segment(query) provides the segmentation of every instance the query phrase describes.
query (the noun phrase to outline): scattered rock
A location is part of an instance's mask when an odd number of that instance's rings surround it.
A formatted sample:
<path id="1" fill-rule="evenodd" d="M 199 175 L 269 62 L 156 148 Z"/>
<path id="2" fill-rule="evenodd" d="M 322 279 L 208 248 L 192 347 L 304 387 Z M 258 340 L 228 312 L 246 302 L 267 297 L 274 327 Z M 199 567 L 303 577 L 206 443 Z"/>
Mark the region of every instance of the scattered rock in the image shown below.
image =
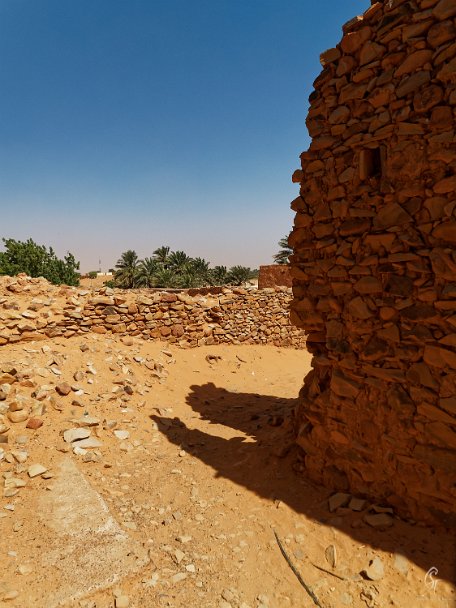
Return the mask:
<path id="1" fill-rule="evenodd" d="M 24 409 L 25 410 L 13 411 L 8 411 L 7 415 L 9 420 L 14 423 L 18 423 L 23 422 L 27 420 L 29 416 L 28 411 Z"/>
<path id="2" fill-rule="evenodd" d="M 58 394 L 62 396 L 66 396 L 71 392 L 71 388 L 70 384 L 66 382 L 63 382 L 56 385 L 55 389 Z"/>
<path id="3" fill-rule="evenodd" d="M 83 440 L 89 438 L 91 434 L 90 430 L 83 428 L 77 427 L 79 428 L 74 428 L 64 431 L 63 436 L 66 443 L 72 443 L 76 441 Z"/>
<path id="4" fill-rule="evenodd" d="M 43 424 L 43 420 L 36 418 L 31 418 L 27 421 L 26 428 L 27 428 L 35 430 L 39 429 Z"/>
<path id="5" fill-rule="evenodd" d="M 72 443 L 73 447 L 77 447 L 81 449 L 94 449 L 99 448 L 103 446 L 103 444 L 100 440 L 95 437 L 87 437 L 89 438 L 79 440 Z"/>
<path id="6" fill-rule="evenodd" d="M 40 464 L 32 464 L 28 469 L 28 474 L 30 478 L 33 478 L 41 475 L 47 471 L 47 468 Z"/>
<path id="7" fill-rule="evenodd" d="M 114 430 L 113 433 L 119 440 L 124 440 L 128 439 L 130 435 L 129 431 L 125 430 Z"/>
<path id="8" fill-rule="evenodd" d="M 332 544 L 328 546 L 327 546 L 325 550 L 325 556 L 326 560 L 332 568 L 335 568 L 337 564 L 337 554 L 336 547 Z"/>
<path id="9" fill-rule="evenodd" d="M 394 522 L 393 518 L 389 514 L 383 513 L 377 514 L 366 514 L 363 519 L 366 523 L 372 527 L 379 529 L 384 529 L 388 528 L 392 526 Z"/>
<path id="10" fill-rule="evenodd" d="M 365 576 L 370 580 L 374 581 L 381 580 L 384 575 L 384 566 L 382 560 L 376 556 L 369 562 L 369 566 L 364 570 L 360 573 Z"/>
<path id="11" fill-rule="evenodd" d="M 366 506 L 367 502 L 365 499 L 355 498 L 357 497 L 352 497 L 349 503 L 348 507 L 352 510 L 357 512 L 362 511 Z"/>
<path id="12" fill-rule="evenodd" d="M 347 506 L 351 498 L 351 494 L 341 493 L 337 493 L 328 498 L 328 502 L 329 512 L 333 512 L 340 507 Z"/>
<path id="13" fill-rule="evenodd" d="M 394 556 L 394 562 L 393 564 L 395 569 L 399 572 L 405 575 L 406 575 L 409 569 L 409 562 L 406 557 L 399 553 L 395 553 Z"/>

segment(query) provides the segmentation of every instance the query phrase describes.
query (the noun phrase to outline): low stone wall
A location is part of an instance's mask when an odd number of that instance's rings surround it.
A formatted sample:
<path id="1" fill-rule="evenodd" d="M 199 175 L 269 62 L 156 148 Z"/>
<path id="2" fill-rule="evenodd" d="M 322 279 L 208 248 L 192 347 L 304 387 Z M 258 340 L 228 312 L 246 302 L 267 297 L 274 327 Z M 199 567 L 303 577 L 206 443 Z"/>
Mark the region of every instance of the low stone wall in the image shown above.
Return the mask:
<path id="1" fill-rule="evenodd" d="M 268 265 L 260 266 L 259 268 L 258 289 L 273 288 L 277 286 L 281 286 L 291 288 L 292 286 L 292 277 L 290 272 L 290 268 L 288 264 L 276 264 L 272 265 Z"/>
<path id="2" fill-rule="evenodd" d="M 388 0 L 373 3 L 365 12 L 345 25 L 341 42 L 321 55 L 323 70 L 314 83 L 307 123 L 312 140 L 309 150 L 301 154 L 301 167 L 292 178 L 300 187 L 300 195 L 291 205 L 296 212 L 295 226 L 289 241 L 295 252 L 291 259 L 294 297 L 291 319 L 308 332 L 307 348 L 313 355 L 313 371 L 306 378 L 297 415 L 297 440 L 304 450 L 307 475 L 326 484 L 377 498 L 416 518 L 444 518 L 456 513 L 456 52 L 456 0 Z"/>
<path id="3" fill-rule="evenodd" d="M 289 306 L 291 299 L 291 291 L 283 288 L 259 290 L 215 288 L 210 290 L 174 292 L 143 290 L 130 291 L 103 289 L 96 292 L 67 287 L 57 288 L 41 279 L 20 278 L 0 278 L 0 345 L 22 341 L 36 340 L 59 336 L 68 337 L 89 332 L 136 336 L 145 339 L 158 339 L 185 347 L 218 344 L 269 344 L 302 348 L 305 344 L 304 332 L 291 325 L 289 319 Z"/>

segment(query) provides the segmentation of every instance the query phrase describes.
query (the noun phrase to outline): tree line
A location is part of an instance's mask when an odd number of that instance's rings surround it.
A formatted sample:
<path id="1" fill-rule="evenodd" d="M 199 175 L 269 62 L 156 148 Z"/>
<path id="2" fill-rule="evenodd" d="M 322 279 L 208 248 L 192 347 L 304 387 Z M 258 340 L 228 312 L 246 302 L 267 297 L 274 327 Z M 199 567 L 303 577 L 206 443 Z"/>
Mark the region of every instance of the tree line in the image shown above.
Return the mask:
<path id="1" fill-rule="evenodd" d="M 0 275 L 5 275 L 14 276 L 20 273 L 25 273 L 31 277 L 43 277 L 55 285 L 63 284 L 71 286 L 78 286 L 80 275 L 78 271 L 80 264 L 76 260 L 73 254 L 69 252 L 63 259 L 59 259 L 52 248 L 36 244 L 31 238 L 23 242 L 9 238 L 7 239 L 3 238 L 4 247 L 4 251 L 0 252 Z"/>
<path id="2" fill-rule="evenodd" d="M 151 257 L 140 259 L 134 250 L 128 250 L 121 255 L 115 267 L 113 280 L 106 283 L 111 286 L 122 288 L 154 287 L 161 288 L 194 288 L 208 286 L 241 285 L 247 281 L 258 276 L 258 270 L 239 265 L 228 268 L 224 266 L 215 266 L 211 268 L 209 262 L 200 257 L 192 258 L 183 251 L 171 251 L 169 246 L 161 246 L 154 251 Z M 26 242 L 3 237 L 4 251 L 0 251 L 0 275 L 14 276 L 20 273 L 25 273 L 31 277 L 43 277 L 54 284 L 64 284 L 78 287 L 80 276 L 79 270 L 80 264 L 69 251 L 62 259 L 58 258 L 52 248 L 37 244 L 30 238 Z M 288 264 L 288 257 L 292 252 L 285 237 L 279 241 L 280 250 L 274 257 L 275 264 Z M 91 272 L 88 276 L 96 276 L 97 272 Z"/>
<path id="3" fill-rule="evenodd" d="M 192 258 L 183 251 L 171 251 L 169 246 L 161 246 L 154 251 L 151 257 L 140 259 L 134 250 L 129 250 L 123 253 L 116 264 L 113 281 L 108 283 L 112 286 L 126 289 L 137 288 L 195 288 L 209 286 L 234 285 L 241 285 L 247 281 L 258 276 L 258 271 L 239 265 L 229 268 L 217 265 L 211 268 L 209 263 L 204 258 L 198 257 Z"/>

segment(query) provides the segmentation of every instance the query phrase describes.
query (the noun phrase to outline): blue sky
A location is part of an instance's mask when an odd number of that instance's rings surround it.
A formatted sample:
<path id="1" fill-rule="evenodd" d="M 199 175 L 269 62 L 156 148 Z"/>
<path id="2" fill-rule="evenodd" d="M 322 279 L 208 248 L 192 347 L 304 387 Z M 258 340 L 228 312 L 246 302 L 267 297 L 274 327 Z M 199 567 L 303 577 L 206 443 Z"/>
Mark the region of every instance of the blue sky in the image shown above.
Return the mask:
<path id="1" fill-rule="evenodd" d="M 291 0 L 0 0 L 0 236 L 24 239 L 30 237 L 41 244 L 52 245 L 60 256 L 69 250 L 80 260 L 82 271 L 97 269 L 100 257 L 103 269 L 113 266 L 122 252 L 132 247 L 142 258 L 165 244 L 216 264 L 256 266 L 271 263 L 279 239 L 290 231 L 293 217 L 288 204 L 299 193 L 290 176 L 299 165 L 299 155 L 309 144 L 305 121 L 312 83 L 320 71 L 319 53 L 340 41 L 342 23 L 369 7 L 368 0 L 329 0 L 322 2 Z"/>

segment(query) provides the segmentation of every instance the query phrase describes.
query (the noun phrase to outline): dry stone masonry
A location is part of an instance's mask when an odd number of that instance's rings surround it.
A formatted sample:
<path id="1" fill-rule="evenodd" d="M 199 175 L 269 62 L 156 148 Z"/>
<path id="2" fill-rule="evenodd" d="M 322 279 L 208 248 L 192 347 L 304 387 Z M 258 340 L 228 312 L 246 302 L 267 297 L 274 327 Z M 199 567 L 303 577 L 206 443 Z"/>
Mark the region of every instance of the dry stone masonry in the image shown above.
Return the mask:
<path id="1" fill-rule="evenodd" d="M 292 280 L 289 264 L 274 264 L 272 265 L 264 265 L 259 267 L 258 285 L 259 289 L 272 288 L 280 286 L 291 288 L 292 286 Z"/>
<path id="2" fill-rule="evenodd" d="M 297 441 L 304 450 L 308 475 L 333 487 L 376 497 L 417 518 L 447 518 L 456 512 L 456 0 L 391 0 L 373 3 L 364 14 L 344 25 L 341 43 L 321 55 L 323 70 L 314 83 L 307 123 L 312 142 L 309 149 L 301 155 L 301 169 L 294 172 L 293 181 L 300 184 L 300 195 L 291 205 L 297 216 L 291 236 L 293 288 L 292 321 L 308 333 L 307 347 L 313 355 L 313 371 L 306 377 L 297 412 Z"/>
<path id="3" fill-rule="evenodd" d="M 37 340 L 62 336 L 67 338 L 89 332 L 101 334 L 111 333 L 123 336 L 136 336 L 146 339 L 158 339 L 184 347 L 219 344 L 272 344 L 279 346 L 304 347 L 305 341 L 304 332 L 290 324 L 289 311 L 291 292 L 285 288 L 263 289 L 220 288 L 184 291 L 175 293 L 146 290 L 127 291 L 105 288 L 95 292 L 75 288 L 51 286 L 45 279 L 33 279 L 21 275 L 14 278 L 0 276 L 0 346 L 10 343 Z"/>

